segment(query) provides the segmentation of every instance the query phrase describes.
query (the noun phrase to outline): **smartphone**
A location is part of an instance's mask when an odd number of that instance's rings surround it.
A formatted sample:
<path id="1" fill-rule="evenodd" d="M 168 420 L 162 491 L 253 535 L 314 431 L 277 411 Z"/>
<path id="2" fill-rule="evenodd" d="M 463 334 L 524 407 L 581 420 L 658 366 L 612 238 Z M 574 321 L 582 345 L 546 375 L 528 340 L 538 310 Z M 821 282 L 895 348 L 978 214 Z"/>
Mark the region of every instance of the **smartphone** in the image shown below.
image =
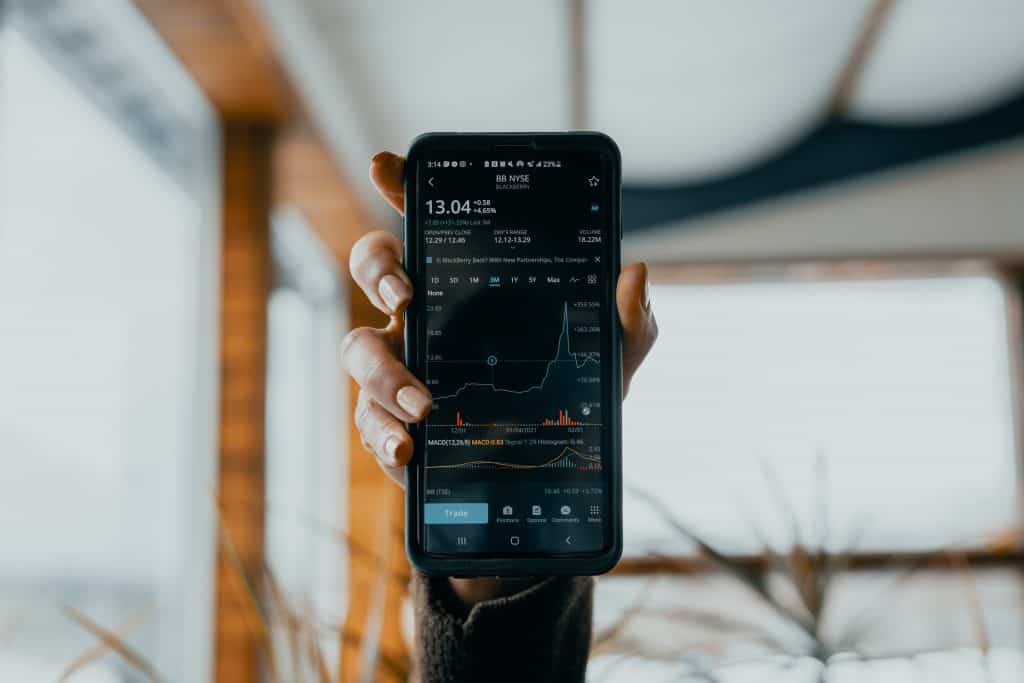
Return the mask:
<path id="1" fill-rule="evenodd" d="M 412 565 L 427 575 L 460 576 L 586 575 L 609 571 L 621 556 L 621 331 L 614 297 L 620 266 L 621 216 L 621 160 L 616 144 L 603 133 L 430 133 L 416 138 L 408 153 L 405 169 L 404 259 L 416 293 L 405 314 L 405 362 L 433 393 L 433 409 L 422 423 L 410 426 L 415 452 L 406 473 L 406 547 Z"/>

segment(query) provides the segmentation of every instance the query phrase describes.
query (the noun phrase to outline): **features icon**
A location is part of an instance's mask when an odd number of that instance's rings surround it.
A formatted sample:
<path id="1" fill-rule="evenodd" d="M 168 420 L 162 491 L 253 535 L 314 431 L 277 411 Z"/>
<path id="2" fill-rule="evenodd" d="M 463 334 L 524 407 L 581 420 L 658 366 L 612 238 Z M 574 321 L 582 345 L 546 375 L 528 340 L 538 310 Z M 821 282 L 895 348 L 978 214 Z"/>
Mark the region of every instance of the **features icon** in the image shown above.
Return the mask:
<path id="1" fill-rule="evenodd" d="M 460 536 L 456 537 L 456 542 L 458 546 L 464 546 L 468 545 L 468 537 L 464 536 Z"/>
<path id="2" fill-rule="evenodd" d="M 597 275 L 595 274 L 589 274 L 587 277 L 587 284 L 592 285 L 596 285 L 597 283 Z"/>
<path id="3" fill-rule="evenodd" d="M 595 517 L 600 516 L 600 505 L 590 505 L 588 508 L 588 512 L 590 516 Z"/>
<path id="4" fill-rule="evenodd" d="M 502 509 L 502 514 L 506 516 L 510 516 L 514 514 L 513 506 L 509 505 L 505 505 Z"/>
<path id="5" fill-rule="evenodd" d="M 449 167 L 450 163 L 448 160 L 444 160 L 442 164 L 443 167 L 445 168 Z"/>
<path id="6" fill-rule="evenodd" d="M 572 511 L 570 506 L 566 505 L 562 505 L 560 509 L 561 514 L 564 516 L 570 515 Z"/>
<path id="7" fill-rule="evenodd" d="M 589 187 L 594 188 L 598 187 L 600 180 L 597 176 L 592 176 L 587 180 Z"/>
<path id="8" fill-rule="evenodd" d="M 531 510 L 531 514 L 534 516 L 539 516 L 542 514 L 542 510 L 540 505 L 533 505 Z"/>
<path id="9" fill-rule="evenodd" d="M 520 537 L 518 536 L 511 536 L 509 540 L 511 546 L 519 546 L 520 544 Z"/>

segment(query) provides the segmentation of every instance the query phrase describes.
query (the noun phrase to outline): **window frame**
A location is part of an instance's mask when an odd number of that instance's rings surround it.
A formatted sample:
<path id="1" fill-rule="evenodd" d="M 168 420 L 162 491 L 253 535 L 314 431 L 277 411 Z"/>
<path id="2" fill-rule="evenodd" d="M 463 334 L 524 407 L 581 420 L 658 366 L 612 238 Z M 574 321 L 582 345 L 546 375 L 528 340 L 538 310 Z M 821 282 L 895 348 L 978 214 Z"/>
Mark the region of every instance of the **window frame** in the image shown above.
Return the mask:
<path id="1" fill-rule="evenodd" d="M 989 277 L 1002 289 L 1004 294 L 1011 391 L 1013 445 L 1016 467 L 1018 528 L 1006 530 L 992 546 L 958 551 L 957 555 L 972 566 L 1024 567 L 1024 382 L 1024 269 L 998 261 L 972 258 L 923 259 L 847 259 L 752 262 L 655 263 L 648 266 L 651 284 L 670 285 L 711 285 L 801 282 L 845 282 L 974 276 Z M 690 575 L 716 571 L 715 563 L 705 555 L 667 555 L 625 556 L 611 573 L 619 576 Z M 927 552 L 879 552 L 854 550 L 842 556 L 849 570 L 875 569 L 896 567 L 949 566 L 948 560 Z M 744 554 L 724 553 L 725 557 L 738 568 L 769 569 L 772 562 L 766 554 Z"/>
<path id="2" fill-rule="evenodd" d="M 299 557 L 309 568 L 310 586 L 293 586 L 284 581 L 283 590 L 293 598 L 308 600 L 310 605 L 330 605 L 329 613 L 316 615 L 331 623 L 344 623 L 347 608 L 348 564 L 347 553 L 336 530 L 342 528 L 347 507 L 347 464 L 344 459 L 349 436 L 346 420 L 341 419 L 348 397 L 338 353 L 347 323 L 347 295 L 333 258 L 320 238 L 298 209 L 284 205 L 273 210 L 271 218 L 271 250 L 274 278 L 268 306 L 278 290 L 288 290 L 299 296 L 312 313 L 309 359 L 315 367 L 316 378 L 309 388 L 314 406 L 310 419 L 311 447 L 306 460 L 292 465 L 303 469 L 308 487 L 305 498 L 311 505 L 300 510 L 280 508 L 272 489 L 274 483 L 272 441 L 267 438 L 265 492 L 267 519 L 264 526 L 266 563 L 274 570 L 275 554 L 283 550 L 275 547 L 269 532 L 274 522 L 287 522 L 307 538 L 295 537 L 286 554 Z M 273 319 L 268 315 L 268 353 L 266 430 L 272 430 L 272 367 Z M 339 661 L 340 644 L 334 633 L 328 632 L 320 637 L 320 646 L 329 667 Z M 296 515 L 309 515 L 309 519 L 297 520 Z M 312 592 L 297 596 L 296 589 Z M 276 572 L 279 580 L 287 578 Z M 324 551 L 325 544 L 333 550 Z"/>

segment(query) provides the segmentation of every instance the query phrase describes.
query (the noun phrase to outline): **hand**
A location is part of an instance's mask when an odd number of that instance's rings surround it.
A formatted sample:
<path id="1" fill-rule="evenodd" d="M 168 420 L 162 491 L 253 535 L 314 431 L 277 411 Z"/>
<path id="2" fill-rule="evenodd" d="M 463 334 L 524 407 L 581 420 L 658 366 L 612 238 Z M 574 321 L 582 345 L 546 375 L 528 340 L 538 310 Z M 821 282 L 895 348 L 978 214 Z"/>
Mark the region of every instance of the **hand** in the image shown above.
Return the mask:
<path id="1" fill-rule="evenodd" d="M 342 343 L 342 364 L 361 387 L 354 417 L 365 448 L 375 455 L 382 468 L 400 485 L 404 483 L 403 468 L 412 456 L 413 443 L 402 422 L 416 423 L 425 418 L 432 404 L 431 391 L 405 367 L 402 360 L 403 328 L 402 312 L 412 299 L 413 283 L 402 268 L 402 244 L 398 237 L 386 231 L 376 231 L 363 236 L 353 247 L 350 258 L 350 270 L 355 281 L 374 306 L 390 316 L 389 324 L 382 329 L 363 327 L 352 330 Z M 632 377 L 652 347 L 657 337 L 657 325 L 651 309 L 646 265 L 639 263 L 622 268 L 617 285 L 616 299 L 623 332 L 623 390 L 627 391 Z M 381 195 L 401 214 L 404 205 L 403 158 L 386 152 L 376 154 L 371 162 L 370 176 Z M 473 582 L 452 582 L 457 587 Z"/>
<path id="2" fill-rule="evenodd" d="M 355 281 L 375 307 L 389 315 L 389 324 L 383 329 L 360 327 L 349 333 L 342 345 L 342 361 L 346 370 L 361 387 L 356 409 L 356 422 L 365 448 L 376 456 L 382 468 L 400 485 L 404 482 L 402 469 L 412 456 L 412 441 L 402 424 L 420 422 L 429 411 L 432 401 L 429 389 L 409 372 L 402 361 L 403 325 L 402 313 L 413 295 L 412 282 L 402 267 L 402 244 L 398 237 L 386 231 L 376 231 L 363 236 L 352 248 L 349 268 Z M 657 338 L 657 326 L 650 304 L 646 265 L 640 263 L 623 267 L 617 285 L 617 305 L 623 329 L 623 357 L 624 391 L 628 391 L 630 381 Z M 400 214 L 403 210 L 404 198 L 403 178 L 404 158 L 382 151 L 371 161 L 370 176 L 380 193 Z"/>

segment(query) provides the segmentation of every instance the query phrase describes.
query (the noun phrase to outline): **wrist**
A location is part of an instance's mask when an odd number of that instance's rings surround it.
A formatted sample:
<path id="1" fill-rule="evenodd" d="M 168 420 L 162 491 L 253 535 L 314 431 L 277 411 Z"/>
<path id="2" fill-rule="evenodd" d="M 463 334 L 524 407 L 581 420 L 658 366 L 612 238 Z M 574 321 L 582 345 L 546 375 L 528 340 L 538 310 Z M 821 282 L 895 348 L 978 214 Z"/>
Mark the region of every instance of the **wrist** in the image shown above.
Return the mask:
<path id="1" fill-rule="evenodd" d="M 541 581 L 543 577 L 510 578 L 496 577 L 480 577 L 478 578 L 449 578 L 449 582 L 455 594 L 465 606 L 471 607 L 477 603 L 511 595 L 520 592 Z"/>

